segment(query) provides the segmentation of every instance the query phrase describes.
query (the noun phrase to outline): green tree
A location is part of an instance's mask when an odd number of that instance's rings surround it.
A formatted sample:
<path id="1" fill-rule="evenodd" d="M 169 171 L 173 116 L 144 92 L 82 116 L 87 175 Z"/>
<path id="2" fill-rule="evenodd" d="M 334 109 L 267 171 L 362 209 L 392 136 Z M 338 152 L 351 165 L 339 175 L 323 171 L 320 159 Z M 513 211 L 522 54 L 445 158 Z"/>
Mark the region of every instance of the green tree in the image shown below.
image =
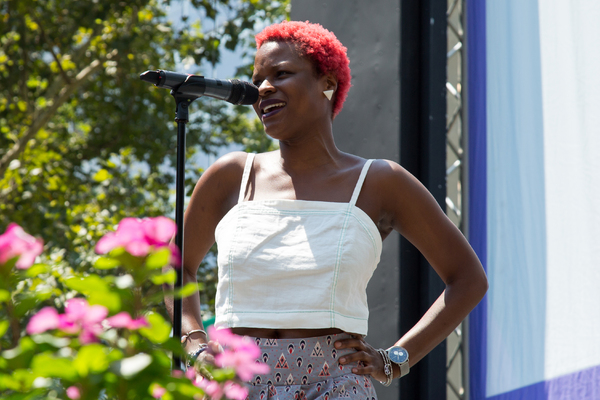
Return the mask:
<path id="1" fill-rule="evenodd" d="M 285 19 L 289 10 L 289 0 L 266 2 L 254 0 L 191 0 L 186 3 L 190 15 L 201 16 L 200 20 L 184 15 L 177 21 L 168 20 L 166 10 L 174 0 L 111 0 L 91 1 L 69 0 L 7 0 L 0 2 L 0 231 L 14 221 L 33 234 L 41 236 L 55 261 L 63 259 L 73 265 L 91 266 L 94 256 L 87 250 L 108 229 L 125 216 L 154 216 L 172 213 L 172 194 L 169 189 L 174 177 L 176 127 L 174 121 L 174 101 L 165 89 L 158 89 L 138 79 L 144 70 L 175 69 L 178 60 L 193 61 L 200 73 L 219 62 L 222 47 L 232 50 L 242 48 L 251 51 L 253 30 L 265 24 Z M 248 107 L 218 106 L 206 98 L 194 102 L 192 117 L 187 131 L 188 157 L 198 151 L 215 152 L 219 147 L 233 142 L 242 144 L 248 150 L 263 151 L 273 145 L 265 138 L 258 120 L 248 117 Z M 187 173 L 189 190 L 201 172 L 190 165 Z M 250 71 L 248 65 L 241 65 L 239 71 Z"/>

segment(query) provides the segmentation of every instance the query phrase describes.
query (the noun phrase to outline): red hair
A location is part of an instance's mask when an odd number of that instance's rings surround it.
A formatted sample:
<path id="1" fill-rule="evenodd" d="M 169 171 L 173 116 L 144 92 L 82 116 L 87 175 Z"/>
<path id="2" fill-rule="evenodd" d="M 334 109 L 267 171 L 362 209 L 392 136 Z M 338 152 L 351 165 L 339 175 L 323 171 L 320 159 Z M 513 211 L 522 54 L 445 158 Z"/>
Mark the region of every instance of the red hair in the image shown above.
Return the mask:
<path id="1" fill-rule="evenodd" d="M 334 34 L 320 25 L 308 22 L 290 21 L 285 21 L 281 23 L 272 25 L 267 27 L 255 37 L 257 48 L 266 42 L 289 42 L 294 44 L 302 56 L 308 57 L 313 63 L 320 74 L 327 74 L 331 73 L 337 78 L 337 85 L 332 112 L 334 117 L 341 111 L 351 84 L 351 76 L 347 54 L 347 48 L 343 46 Z"/>

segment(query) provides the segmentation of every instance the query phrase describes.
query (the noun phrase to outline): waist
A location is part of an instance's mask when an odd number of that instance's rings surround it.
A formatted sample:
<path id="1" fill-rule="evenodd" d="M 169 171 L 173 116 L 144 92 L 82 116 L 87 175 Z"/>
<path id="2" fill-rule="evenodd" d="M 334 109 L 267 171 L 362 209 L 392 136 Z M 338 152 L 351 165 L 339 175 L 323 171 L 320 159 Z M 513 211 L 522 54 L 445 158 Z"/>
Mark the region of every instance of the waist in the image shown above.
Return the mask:
<path id="1" fill-rule="evenodd" d="M 305 385 L 315 385 L 318 393 L 321 388 L 323 393 L 327 391 L 333 392 L 340 390 L 338 378 L 352 374 L 351 369 L 357 366 L 357 362 L 343 365 L 338 363 L 339 357 L 353 353 L 355 349 L 336 349 L 334 345 L 336 341 L 351 338 L 349 334 L 344 333 L 313 337 L 290 339 L 254 338 L 261 349 L 260 361 L 268 365 L 271 369 L 268 373 L 257 375 L 251 382 L 251 394 L 250 399 L 260 398 L 258 391 L 262 389 L 271 391 L 271 398 L 276 398 L 277 394 L 284 395 L 287 388 L 293 392 L 297 390 L 312 390 Z M 371 384 L 368 376 L 352 376 L 352 381 L 360 381 L 360 387 Z M 316 398 L 312 395 L 303 398 Z M 296 388 L 292 385 L 304 385 Z"/>
<path id="2" fill-rule="evenodd" d="M 345 332 L 340 329 L 335 328 L 317 329 L 274 329 L 252 328 L 237 327 L 230 330 L 237 335 L 259 338 L 278 339 L 287 339 L 304 338 L 340 334 Z"/>

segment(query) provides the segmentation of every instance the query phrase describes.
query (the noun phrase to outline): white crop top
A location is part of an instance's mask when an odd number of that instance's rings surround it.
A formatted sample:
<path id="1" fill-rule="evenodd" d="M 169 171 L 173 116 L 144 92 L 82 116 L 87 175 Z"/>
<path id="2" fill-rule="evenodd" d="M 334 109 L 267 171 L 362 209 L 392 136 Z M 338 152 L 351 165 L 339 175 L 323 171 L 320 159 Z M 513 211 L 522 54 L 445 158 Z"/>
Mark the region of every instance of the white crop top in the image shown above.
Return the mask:
<path id="1" fill-rule="evenodd" d="M 296 200 L 277 200 L 243 201 L 254 156 L 249 153 L 243 173 L 238 203 L 223 218 L 216 227 L 215 235 L 218 248 L 218 281 L 216 299 L 216 327 L 238 327 L 280 329 L 308 329 L 337 328 L 350 333 L 367 334 L 368 308 L 366 294 L 366 287 L 380 259 L 382 242 L 379 231 L 370 217 L 355 205 L 372 159 L 365 163 L 349 203 Z"/>

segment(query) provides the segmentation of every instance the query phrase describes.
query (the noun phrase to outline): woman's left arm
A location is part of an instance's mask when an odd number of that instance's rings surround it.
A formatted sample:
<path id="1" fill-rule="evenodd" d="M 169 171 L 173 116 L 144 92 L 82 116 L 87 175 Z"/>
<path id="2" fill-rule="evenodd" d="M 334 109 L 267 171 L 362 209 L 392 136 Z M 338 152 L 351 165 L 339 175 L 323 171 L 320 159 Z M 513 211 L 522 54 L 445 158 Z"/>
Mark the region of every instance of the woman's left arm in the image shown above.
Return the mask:
<path id="1" fill-rule="evenodd" d="M 375 187 L 380 194 L 380 205 L 382 221 L 401 234 L 421 252 L 445 284 L 445 289 L 424 315 L 396 344 L 408 350 L 411 367 L 420 360 L 449 335 L 481 300 L 488 289 L 487 278 L 480 262 L 473 250 L 463 235 L 447 217 L 427 189 L 413 176 L 397 164 L 389 161 L 378 161 L 373 167 L 371 185 Z M 342 344 L 343 347 L 354 347 L 359 351 L 348 358 L 347 363 L 361 359 L 367 365 L 358 368 L 356 372 L 360 374 L 370 374 L 377 379 L 386 380 L 382 372 L 383 365 L 374 349 L 361 339 Z M 399 368 L 394 365 L 394 377 L 398 377 L 400 373 Z"/>

